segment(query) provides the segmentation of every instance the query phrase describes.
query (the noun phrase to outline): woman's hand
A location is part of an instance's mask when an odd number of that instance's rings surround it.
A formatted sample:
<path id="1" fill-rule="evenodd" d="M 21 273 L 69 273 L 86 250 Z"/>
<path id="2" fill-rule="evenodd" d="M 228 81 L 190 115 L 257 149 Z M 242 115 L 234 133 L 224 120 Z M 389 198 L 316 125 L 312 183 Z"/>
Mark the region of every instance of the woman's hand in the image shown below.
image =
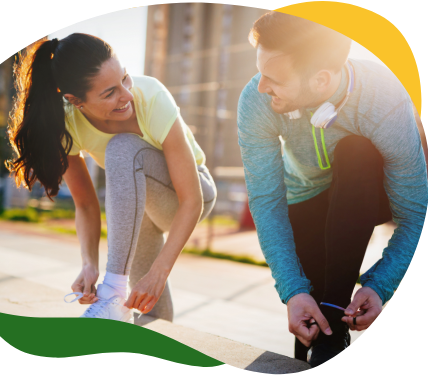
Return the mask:
<path id="1" fill-rule="evenodd" d="M 91 304 L 99 300 L 96 296 L 96 290 L 95 285 L 97 281 L 99 276 L 99 272 L 97 267 L 90 264 L 83 266 L 82 270 L 74 282 L 71 287 L 74 292 L 80 292 L 84 294 L 82 298 L 77 301 L 82 304 Z"/>
<path id="2" fill-rule="evenodd" d="M 345 312 L 346 316 L 341 319 L 347 323 L 351 330 L 355 330 L 359 331 L 367 329 L 382 311 L 382 301 L 378 294 L 374 290 L 369 287 L 363 287 L 357 291 L 351 304 L 346 308 Z M 356 317 L 356 326 L 354 323 L 354 317 Z"/>
<path id="3" fill-rule="evenodd" d="M 161 296 L 165 287 L 169 272 L 159 270 L 153 267 L 133 288 L 125 306 L 131 309 L 134 308 L 145 314 L 151 311 Z"/>

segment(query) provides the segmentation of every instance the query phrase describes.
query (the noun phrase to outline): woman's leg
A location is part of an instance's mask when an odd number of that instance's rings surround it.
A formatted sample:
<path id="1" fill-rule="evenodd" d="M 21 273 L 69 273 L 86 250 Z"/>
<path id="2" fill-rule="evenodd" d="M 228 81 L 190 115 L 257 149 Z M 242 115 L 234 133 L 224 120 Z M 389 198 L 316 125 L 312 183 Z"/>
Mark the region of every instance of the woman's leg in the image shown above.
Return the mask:
<path id="1" fill-rule="evenodd" d="M 108 226 L 108 241 L 109 249 L 107 269 L 108 273 L 123 275 L 128 275 L 131 271 L 131 287 L 146 274 L 154 260 L 164 244 L 163 233 L 168 231 L 178 207 L 178 200 L 170 178 L 165 158 L 162 152 L 147 143 L 137 136 L 130 134 L 119 134 L 109 142 L 106 154 L 106 210 Z M 203 167 L 198 167 L 201 185 L 204 196 L 204 211 L 202 217 L 208 215 L 214 205 L 216 194 L 215 185 L 207 170 Z M 172 306 L 168 284 L 163 294 L 150 315 L 165 319 L 172 320 Z"/>
<path id="2" fill-rule="evenodd" d="M 159 178 L 148 171 L 146 185 L 147 189 L 146 208 L 135 254 L 131 270 L 130 283 L 131 288 L 149 271 L 152 264 L 163 247 L 164 243 L 164 233 L 169 231 L 172 222 L 178 207 L 178 200 L 175 191 L 171 185 L 162 183 Z M 199 166 L 198 171 L 204 200 L 203 211 L 200 220 L 203 220 L 211 211 L 215 203 L 216 195 L 216 190 L 214 182 L 205 166 Z M 164 292 L 155 306 L 147 315 L 157 318 L 173 321 L 173 308 L 169 283 L 167 282 Z M 135 324 L 139 324 L 138 315 L 134 315 Z"/>

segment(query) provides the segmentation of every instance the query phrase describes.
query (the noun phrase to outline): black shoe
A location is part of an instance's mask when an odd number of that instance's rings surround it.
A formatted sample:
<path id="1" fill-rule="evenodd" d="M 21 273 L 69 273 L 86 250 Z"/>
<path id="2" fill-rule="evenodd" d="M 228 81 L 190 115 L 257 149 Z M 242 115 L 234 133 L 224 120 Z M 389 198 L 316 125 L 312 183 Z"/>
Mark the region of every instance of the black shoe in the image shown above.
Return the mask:
<path id="1" fill-rule="evenodd" d="M 347 324 L 341 321 L 341 319 L 344 315 L 342 311 L 326 306 L 320 306 L 321 311 L 328 321 L 331 329 L 333 332 L 331 336 L 326 335 L 322 332 L 320 332 L 318 338 L 313 342 L 311 358 L 310 358 L 309 363 L 312 367 L 316 367 L 326 362 L 347 348 L 350 344 L 350 339 L 349 328 Z"/>

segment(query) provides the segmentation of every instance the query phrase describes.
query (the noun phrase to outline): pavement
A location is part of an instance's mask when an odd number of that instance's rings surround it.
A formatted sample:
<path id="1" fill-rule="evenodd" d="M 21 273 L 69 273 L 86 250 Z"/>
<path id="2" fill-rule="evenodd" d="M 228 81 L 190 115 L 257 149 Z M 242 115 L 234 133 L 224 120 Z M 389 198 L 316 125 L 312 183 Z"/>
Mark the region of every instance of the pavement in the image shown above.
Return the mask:
<path id="1" fill-rule="evenodd" d="M 293 357 L 294 337 L 288 332 L 287 309 L 280 301 L 274 287 L 273 281 L 269 268 L 188 254 L 181 254 L 170 276 L 170 280 L 174 304 L 174 324 L 228 339 L 270 352 Z M 29 224 L 20 224 L 0 222 L 0 312 L 24 316 L 45 317 L 74 317 L 82 314 L 86 307 L 77 303 L 67 304 L 63 302 L 63 296 L 71 291 L 69 287 L 80 271 L 80 247 L 76 237 L 42 230 L 36 230 Z M 213 251 L 228 252 L 263 259 L 255 232 L 230 233 L 214 240 Z M 371 241 L 361 270 L 368 269 L 380 256 L 394 227 L 385 225 L 377 228 Z M 100 260 L 101 274 L 99 280 L 103 280 L 107 258 L 107 242 L 102 240 L 100 246 Z M 353 342 L 360 336 L 362 332 L 351 332 Z M 230 240 L 227 248 L 227 236 Z"/>

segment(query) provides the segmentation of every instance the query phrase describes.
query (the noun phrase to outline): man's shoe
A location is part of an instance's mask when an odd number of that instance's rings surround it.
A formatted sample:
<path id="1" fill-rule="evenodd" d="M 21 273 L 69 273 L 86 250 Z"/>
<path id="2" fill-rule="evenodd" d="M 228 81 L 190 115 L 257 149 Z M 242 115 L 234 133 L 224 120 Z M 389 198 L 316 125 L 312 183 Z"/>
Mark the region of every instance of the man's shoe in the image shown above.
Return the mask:
<path id="1" fill-rule="evenodd" d="M 327 306 L 322 305 L 320 308 L 324 316 L 326 317 L 333 332 L 330 336 L 326 335 L 322 332 L 320 332 L 318 338 L 313 342 L 312 351 L 309 363 L 312 367 L 316 367 L 326 362 L 347 348 L 350 344 L 349 326 L 340 319 L 344 316 L 343 312 Z"/>
<path id="2" fill-rule="evenodd" d="M 126 300 L 121 297 L 114 289 L 105 284 L 99 284 L 97 290 L 96 296 L 98 297 L 98 301 L 90 305 L 81 317 L 90 318 L 97 318 L 114 320 L 128 322 L 133 324 L 134 318 L 131 310 L 124 306 Z"/>

